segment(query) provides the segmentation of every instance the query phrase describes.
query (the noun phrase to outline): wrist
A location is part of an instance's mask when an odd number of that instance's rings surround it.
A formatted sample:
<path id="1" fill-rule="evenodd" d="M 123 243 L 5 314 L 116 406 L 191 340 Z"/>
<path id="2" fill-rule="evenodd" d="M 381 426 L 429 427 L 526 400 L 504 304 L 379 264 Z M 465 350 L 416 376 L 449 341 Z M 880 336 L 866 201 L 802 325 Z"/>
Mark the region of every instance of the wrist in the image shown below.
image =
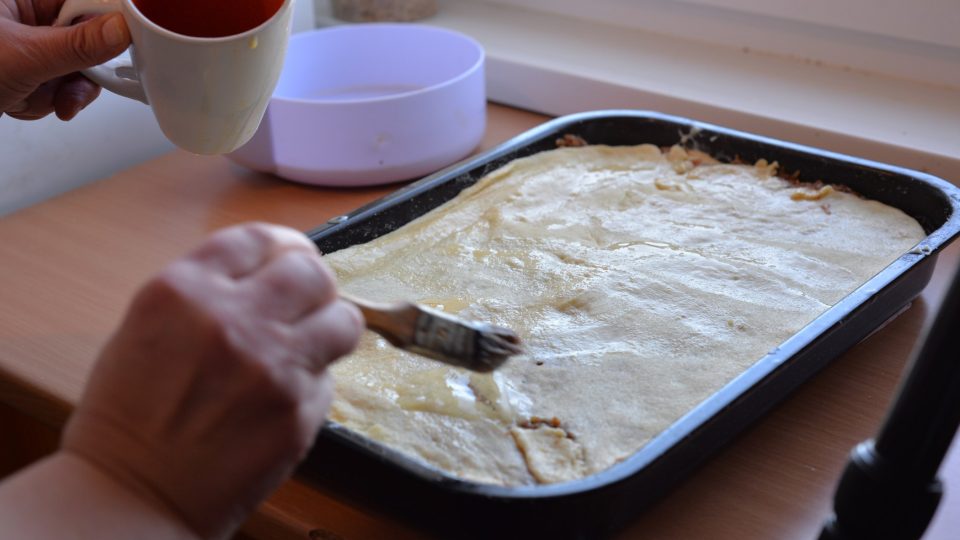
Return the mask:
<path id="1" fill-rule="evenodd" d="M 94 471 L 142 502 L 171 517 L 200 538 L 210 538 L 210 535 L 199 534 L 177 505 L 177 501 L 170 498 L 169 494 L 164 492 L 160 484 L 167 464 L 142 444 L 138 438 L 130 436 L 130 431 L 122 429 L 106 416 L 76 411 L 64 431 L 58 455 L 72 462 L 82 463 L 84 467 Z"/>
<path id="2" fill-rule="evenodd" d="M 17 473 L 0 484 L 0 537 L 47 539 L 61 538 L 65 535 L 78 540 L 118 540 L 130 538 L 141 540 L 199 540 L 198 536 L 174 515 L 144 499 L 85 459 L 69 452 L 61 451 Z"/>
<path id="3" fill-rule="evenodd" d="M 139 533 L 141 538 L 149 538 L 185 540 L 201 540 L 199 536 L 186 525 L 181 518 L 164 505 L 136 490 L 132 489 L 90 461 L 72 452 L 62 450 L 53 456 L 62 462 L 64 467 L 74 472 L 79 476 L 87 480 L 87 485 L 91 486 L 90 496 L 97 500 L 101 500 L 116 513 L 122 512 L 132 519 L 131 525 L 136 529 L 144 528 Z"/>
<path id="4" fill-rule="evenodd" d="M 235 490 L 225 490 L 214 488 L 196 476 L 203 468 L 184 444 L 164 444 L 160 436 L 152 435 L 149 439 L 137 434 L 137 429 L 121 424 L 109 414 L 99 414 L 89 408 L 80 407 L 74 414 L 64 431 L 60 453 L 82 461 L 141 500 L 174 519 L 197 538 L 206 539 L 228 538 L 240 525 L 247 514 L 237 510 Z"/>

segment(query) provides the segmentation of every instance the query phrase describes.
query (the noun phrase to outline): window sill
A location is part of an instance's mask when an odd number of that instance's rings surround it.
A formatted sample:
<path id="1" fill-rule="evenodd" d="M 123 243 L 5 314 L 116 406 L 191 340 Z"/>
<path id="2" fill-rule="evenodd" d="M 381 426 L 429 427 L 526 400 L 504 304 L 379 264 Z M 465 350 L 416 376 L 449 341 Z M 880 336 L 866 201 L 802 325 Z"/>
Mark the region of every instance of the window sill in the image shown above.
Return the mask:
<path id="1" fill-rule="evenodd" d="M 493 101 L 557 116 L 587 110 L 618 108 L 650 109 L 929 172 L 960 183 L 960 88 L 911 81 L 734 48 L 499 5 L 463 0 L 441 0 L 440 14 L 424 22 L 461 31 L 478 39 L 487 50 L 488 97 Z M 332 23 L 320 3 L 317 15 L 319 25 Z"/>

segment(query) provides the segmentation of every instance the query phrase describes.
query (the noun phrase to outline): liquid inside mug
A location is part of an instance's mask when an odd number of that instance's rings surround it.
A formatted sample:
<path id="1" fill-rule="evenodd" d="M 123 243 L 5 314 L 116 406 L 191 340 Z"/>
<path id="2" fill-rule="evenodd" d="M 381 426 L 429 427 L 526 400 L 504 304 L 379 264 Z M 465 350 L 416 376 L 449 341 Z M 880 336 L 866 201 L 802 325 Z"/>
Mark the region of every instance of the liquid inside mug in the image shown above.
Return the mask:
<path id="1" fill-rule="evenodd" d="M 133 44 L 129 52 L 107 63 L 84 71 L 84 75 L 104 88 L 123 96 L 141 101 L 150 105 L 161 129 L 169 140 L 183 149 L 200 154 L 222 154 L 238 148 L 253 136 L 262 118 L 280 74 L 291 29 L 293 0 L 66 0 L 55 24 L 68 25 L 79 16 L 121 12 L 129 28 Z"/>

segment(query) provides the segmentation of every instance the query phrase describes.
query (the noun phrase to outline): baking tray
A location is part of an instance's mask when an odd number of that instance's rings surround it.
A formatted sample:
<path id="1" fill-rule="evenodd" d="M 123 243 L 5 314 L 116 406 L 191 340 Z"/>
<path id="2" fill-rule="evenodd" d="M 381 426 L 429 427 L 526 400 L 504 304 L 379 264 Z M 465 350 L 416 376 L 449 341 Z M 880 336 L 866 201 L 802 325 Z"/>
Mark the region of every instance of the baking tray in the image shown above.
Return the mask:
<path id="1" fill-rule="evenodd" d="M 570 115 L 545 123 L 489 151 L 423 179 L 344 216 L 337 217 L 307 233 L 323 252 L 328 253 L 381 236 L 446 202 L 488 173 L 512 160 L 556 147 L 558 138 L 573 134 L 592 144 L 629 145 L 644 143 L 667 146 L 679 143 L 703 151 L 720 160 L 752 163 L 760 158 L 779 161 L 783 173 L 799 172 L 799 180 L 842 184 L 867 197 L 899 208 L 916 219 L 928 234 L 924 240 L 686 414 L 623 462 L 586 478 L 561 484 L 513 487 L 494 486 L 461 480 L 422 464 L 332 422 L 324 426 L 311 453 L 298 470 L 298 475 L 376 511 L 382 511 L 442 537 L 503 538 L 507 537 L 596 538 L 610 535 L 637 517 L 641 511 L 809 377 L 900 312 L 929 282 L 938 251 L 960 234 L 960 190 L 945 181 L 926 174 L 737 131 L 684 118 L 650 112 L 615 110 Z"/>

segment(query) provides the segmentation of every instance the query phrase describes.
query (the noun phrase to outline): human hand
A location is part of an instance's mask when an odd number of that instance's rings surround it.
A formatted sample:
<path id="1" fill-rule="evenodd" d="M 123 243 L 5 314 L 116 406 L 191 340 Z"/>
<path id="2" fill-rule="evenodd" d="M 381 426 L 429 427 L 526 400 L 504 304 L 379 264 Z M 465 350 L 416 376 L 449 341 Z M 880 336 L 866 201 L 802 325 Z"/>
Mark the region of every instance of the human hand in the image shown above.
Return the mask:
<path id="1" fill-rule="evenodd" d="M 69 27 L 50 27 L 65 0 L 0 0 L 0 112 L 22 120 L 39 119 L 54 111 L 61 120 L 70 120 L 99 95 L 100 87 L 77 72 L 100 64 L 123 52 L 130 44 L 130 35 L 122 16 L 117 13 L 97 17 Z"/>
<path id="2" fill-rule="evenodd" d="M 195 532 L 205 538 L 224 538 L 292 472 L 314 441 L 333 396 L 326 365 L 353 349 L 362 330 L 362 317 L 356 309 L 337 298 L 333 277 L 308 238 L 291 229 L 254 223 L 222 230 L 189 255 L 172 263 L 137 294 L 122 325 L 101 353 L 83 397 L 63 433 L 63 450 L 89 461 L 138 495 L 176 514 Z"/>

